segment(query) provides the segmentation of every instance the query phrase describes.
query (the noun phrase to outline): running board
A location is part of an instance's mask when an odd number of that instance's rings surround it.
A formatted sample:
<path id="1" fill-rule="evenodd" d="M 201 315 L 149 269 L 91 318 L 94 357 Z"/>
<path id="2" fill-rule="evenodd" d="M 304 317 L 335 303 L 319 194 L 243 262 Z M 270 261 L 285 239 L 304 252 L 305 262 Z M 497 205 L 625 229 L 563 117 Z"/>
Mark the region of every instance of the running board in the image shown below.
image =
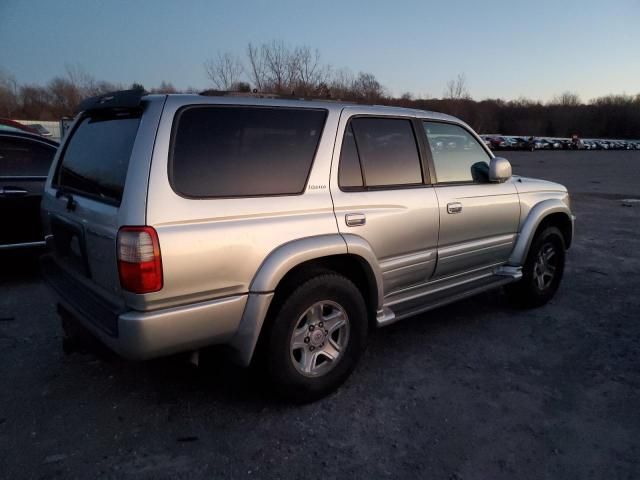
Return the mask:
<path id="1" fill-rule="evenodd" d="M 377 313 L 376 323 L 378 327 L 386 326 L 401 320 L 478 294 L 519 280 L 522 276 L 521 267 L 502 266 L 497 268 L 491 277 L 483 277 L 444 289 L 436 287 L 431 290 L 427 290 L 417 297 L 412 298 L 411 300 L 393 305 L 393 309 L 384 305 Z"/>

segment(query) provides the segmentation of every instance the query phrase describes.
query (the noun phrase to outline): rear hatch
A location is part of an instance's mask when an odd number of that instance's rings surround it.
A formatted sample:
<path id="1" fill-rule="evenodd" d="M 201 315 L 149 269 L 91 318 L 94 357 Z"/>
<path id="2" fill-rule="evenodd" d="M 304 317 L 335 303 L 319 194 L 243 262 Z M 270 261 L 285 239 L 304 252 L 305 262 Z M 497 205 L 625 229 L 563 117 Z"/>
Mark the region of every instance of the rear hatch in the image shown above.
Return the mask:
<path id="1" fill-rule="evenodd" d="M 103 307 L 116 311 L 126 310 L 126 306 L 119 281 L 116 242 L 118 231 L 123 225 L 144 225 L 146 220 L 146 199 L 149 170 L 155 136 L 165 96 L 144 96 L 139 92 L 127 91 L 91 99 L 85 103 L 56 159 L 48 177 L 42 202 L 43 219 L 50 255 L 44 262 L 45 273 L 56 290 L 68 297 L 67 301 L 81 310 L 90 309 L 91 305 L 81 305 L 89 296 Z M 97 312 L 82 311 L 89 316 Z"/>

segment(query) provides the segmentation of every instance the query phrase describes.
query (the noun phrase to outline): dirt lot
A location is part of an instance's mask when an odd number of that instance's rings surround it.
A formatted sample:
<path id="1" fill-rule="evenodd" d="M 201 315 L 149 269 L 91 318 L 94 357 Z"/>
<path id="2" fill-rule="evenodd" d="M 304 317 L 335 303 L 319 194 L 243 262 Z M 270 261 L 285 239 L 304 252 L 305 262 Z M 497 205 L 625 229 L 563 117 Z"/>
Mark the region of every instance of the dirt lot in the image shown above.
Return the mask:
<path id="1" fill-rule="evenodd" d="M 0 287 L 0 473 L 2 478 L 333 478 L 528 479 L 552 478 L 567 479 L 640 478 L 640 202 L 624 206 L 622 199 L 640 197 L 640 152 L 508 153 L 516 173 L 561 181 L 570 188 L 577 220 L 577 238 L 569 256 L 565 280 L 555 300 L 536 311 L 519 311 L 508 307 L 501 293 L 486 294 L 375 332 L 359 369 L 342 389 L 323 401 L 307 406 L 282 405 L 260 389 L 246 372 L 214 358 L 208 367 L 197 369 L 172 359 L 138 364 L 88 355 L 63 355 L 53 299 L 33 267 L 25 268 L 22 260 L 2 259 Z"/>

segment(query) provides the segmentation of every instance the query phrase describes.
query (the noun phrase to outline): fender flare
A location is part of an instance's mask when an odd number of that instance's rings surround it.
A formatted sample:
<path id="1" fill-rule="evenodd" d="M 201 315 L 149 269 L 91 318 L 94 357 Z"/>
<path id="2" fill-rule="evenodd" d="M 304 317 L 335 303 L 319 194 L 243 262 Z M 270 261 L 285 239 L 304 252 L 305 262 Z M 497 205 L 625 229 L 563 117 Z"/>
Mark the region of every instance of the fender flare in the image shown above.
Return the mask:
<path id="1" fill-rule="evenodd" d="M 565 214 L 570 221 L 572 226 L 572 238 L 573 236 L 573 229 L 574 217 L 569 208 L 565 203 L 558 199 L 548 199 L 538 203 L 531 209 L 521 227 L 513 250 L 509 259 L 508 264 L 512 266 L 523 266 L 534 236 L 541 222 L 548 216 L 555 213 L 560 213 Z"/>
<path id="2" fill-rule="evenodd" d="M 382 275 L 378 265 L 378 260 L 368 242 L 359 236 L 351 234 L 329 234 L 300 239 L 284 244 L 270 253 L 259 268 L 249 288 L 249 293 L 263 293 L 275 291 L 282 278 L 292 269 L 304 262 L 315 259 L 334 255 L 349 254 L 360 257 L 367 265 L 373 275 L 377 290 L 377 305 L 380 309 L 383 298 L 383 290 Z"/>
<path id="3" fill-rule="evenodd" d="M 250 286 L 247 304 L 235 335 L 231 340 L 230 345 L 234 351 L 235 361 L 244 366 L 248 366 L 252 359 L 269 307 L 274 296 L 274 292 L 281 280 L 291 269 L 307 261 L 333 255 L 350 254 L 359 256 L 370 268 L 376 283 L 378 296 L 377 300 L 378 308 L 382 306 L 383 296 L 382 276 L 378 266 L 377 259 L 370 246 L 364 239 L 355 235 L 326 234 L 297 240 L 285 244 L 277 248 L 269 254 L 260 267 Z"/>
<path id="4" fill-rule="evenodd" d="M 289 242 L 278 247 L 269 254 L 260 266 L 249 288 L 249 293 L 265 293 L 274 291 L 284 276 L 294 267 L 304 262 L 318 258 L 347 253 L 347 246 L 343 238 L 338 234 L 328 234 L 299 239 Z"/>

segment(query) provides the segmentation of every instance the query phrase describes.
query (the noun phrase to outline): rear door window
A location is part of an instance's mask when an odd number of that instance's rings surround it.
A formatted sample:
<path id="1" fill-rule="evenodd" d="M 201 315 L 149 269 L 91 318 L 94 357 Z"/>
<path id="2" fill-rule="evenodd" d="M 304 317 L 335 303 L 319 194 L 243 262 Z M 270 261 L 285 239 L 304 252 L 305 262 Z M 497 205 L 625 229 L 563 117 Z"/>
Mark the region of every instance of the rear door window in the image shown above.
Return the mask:
<path id="1" fill-rule="evenodd" d="M 418 149 L 411 120 L 407 119 L 363 117 L 356 117 L 350 122 L 363 170 L 365 187 L 382 187 L 416 185 L 422 184 L 423 180 Z"/>
<path id="2" fill-rule="evenodd" d="M 0 138 L 0 177 L 46 177 L 53 158 L 56 152 L 56 148 L 37 141 L 14 137 L 4 136 Z"/>
<path id="3" fill-rule="evenodd" d="M 119 205 L 121 201 L 130 159 L 140 120 L 139 114 L 86 116 L 74 130 L 70 139 L 65 148 L 54 184 L 55 186 L 108 203 Z"/>
<path id="4" fill-rule="evenodd" d="M 228 106 L 197 106 L 186 108 L 178 114 L 173 136 L 170 163 L 170 181 L 175 191 L 184 196 L 194 198 L 235 197 L 301 194 L 304 190 L 325 122 L 326 110 L 310 109 Z"/>

